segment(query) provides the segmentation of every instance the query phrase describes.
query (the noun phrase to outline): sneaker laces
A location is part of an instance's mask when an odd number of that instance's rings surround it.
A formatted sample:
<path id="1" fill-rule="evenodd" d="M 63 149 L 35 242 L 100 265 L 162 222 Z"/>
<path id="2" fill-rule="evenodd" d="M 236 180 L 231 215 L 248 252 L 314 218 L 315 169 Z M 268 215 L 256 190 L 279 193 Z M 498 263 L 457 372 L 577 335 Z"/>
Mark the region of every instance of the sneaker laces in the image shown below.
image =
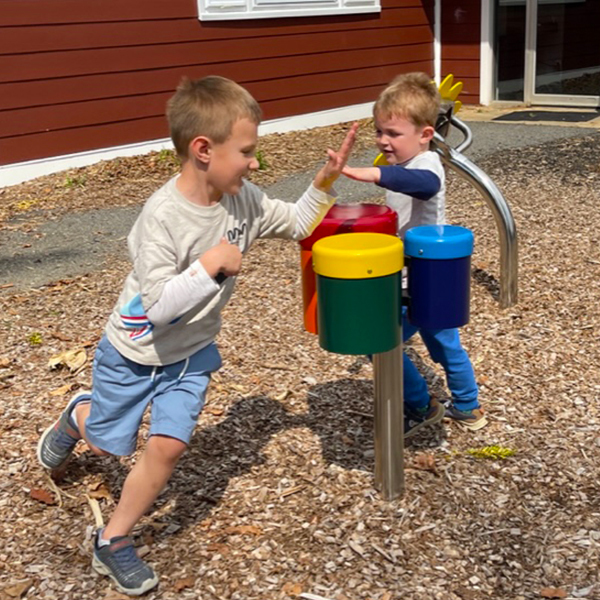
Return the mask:
<path id="1" fill-rule="evenodd" d="M 118 561 L 120 567 L 125 571 L 130 571 L 137 567 L 145 566 L 145 563 L 138 557 L 136 552 L 132 543 L 130 543 L 119 549 L 113 553 L 113 557 Z M 120 538 L 113 538 L 111 544 L 118 540 Z"/>

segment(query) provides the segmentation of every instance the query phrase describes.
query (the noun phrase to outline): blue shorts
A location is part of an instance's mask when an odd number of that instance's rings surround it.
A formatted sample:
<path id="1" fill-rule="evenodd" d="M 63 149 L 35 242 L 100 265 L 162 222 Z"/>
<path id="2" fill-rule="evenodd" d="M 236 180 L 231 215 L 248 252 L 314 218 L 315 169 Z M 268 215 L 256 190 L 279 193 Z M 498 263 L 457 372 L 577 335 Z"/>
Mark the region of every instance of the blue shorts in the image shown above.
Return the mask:
<path id="1" fill-rule="evenodd" d="M 131 455 L 136 449 L 138 432 L 145 410 L 151 403 L 151 418 L 149 435 L 163 435 L 189 443 L 200 413 L 204 405 L 206 392 L 212 373 L 221 367 L 221 358 L 216 345 L 212 343 L 185 360 L 168 365 L 153 367 L 139 364 L 126 358 L 118 352 L 105 335 L 98 345 L 93 364 L 93 383 L 90 415 L 86 422 L 86 436 L 92 444 L 108 453 L 120 456 Z"/>

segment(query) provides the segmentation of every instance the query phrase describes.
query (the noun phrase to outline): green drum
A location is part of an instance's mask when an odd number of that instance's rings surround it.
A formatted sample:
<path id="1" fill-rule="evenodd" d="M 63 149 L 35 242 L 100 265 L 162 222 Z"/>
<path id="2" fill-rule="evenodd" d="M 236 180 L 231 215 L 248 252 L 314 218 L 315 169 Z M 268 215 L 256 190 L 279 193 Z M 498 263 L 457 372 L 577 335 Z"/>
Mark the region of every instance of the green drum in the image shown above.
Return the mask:
<path id="1" fill-rule="evenodd" d="M 403 265 L 403 243 L 395 236 L 377 233 L 349 233 L 322 238 L 313 245 L 313 268 L 316 274 L 319 342 L 322 348 L 331 352 L 355 355 L 373 354 L 390 351 L 401 342 L 401 273 Z"/>

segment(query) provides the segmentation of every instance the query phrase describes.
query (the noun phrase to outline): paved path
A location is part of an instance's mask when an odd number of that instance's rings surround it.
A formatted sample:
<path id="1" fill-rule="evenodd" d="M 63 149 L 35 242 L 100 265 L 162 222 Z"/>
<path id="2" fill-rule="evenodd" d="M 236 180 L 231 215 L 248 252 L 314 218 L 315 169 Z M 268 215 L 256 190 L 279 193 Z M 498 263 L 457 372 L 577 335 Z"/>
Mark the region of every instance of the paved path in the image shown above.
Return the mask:
<path id="1" fill-rule="evenodd" d="M 59 279 L 69 278 L 99 270 L 112 257 L 125 256 L 126 246 L 125 239 L 139 211 L 139 206 L 70 213 L 59 219 L 42 224 L 37 230 L 38 235 L 25 233 L 7 228 L 0 231 L 0 293 L 37 287 Z M 474 143 L 466 153 L 473 161 L 506 149 L 536 145 L 555 140 L 589 135 L 593 130 L 583 128 L 545 125 L 521 125 L 494 122 L 472 121 L 468 123 L 473 133 Z M 313 171 L 288 177 L 264 190 L 273 197 L 295 199 L 303 193 L 314 175 Z M 345 202 L 357 202 L 382 196 L 381 188 L 357 183 L 342 177 L 336 185 L 341 199 Z M 374 155 L 373 151 L 352 158 L 352 164 L 369 164 Z M 455 141 L 455 136 L 451 136 L 450 142 Z"/>

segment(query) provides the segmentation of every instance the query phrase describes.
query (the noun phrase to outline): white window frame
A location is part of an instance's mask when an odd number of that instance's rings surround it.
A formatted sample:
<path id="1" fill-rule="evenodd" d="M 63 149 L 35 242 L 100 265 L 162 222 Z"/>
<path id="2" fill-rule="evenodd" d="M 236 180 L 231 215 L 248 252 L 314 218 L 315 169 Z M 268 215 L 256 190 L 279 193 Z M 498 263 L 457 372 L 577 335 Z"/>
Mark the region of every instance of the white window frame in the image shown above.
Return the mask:
<path id="1" fill-rule="evenodd" d="M 587 0 L 538 0 L 539 4 L 562 4 L 579 3 L 583 3 Z M 527 0 L 500 0 L 499 3 L 502 6 L 506 6 L 521 5 L 525 6 Z"/>
<path id="2" fill-rule="evenodd" d="M 197 0 L 199 17 L 200 21 L 221 20 L 231 20 L 313 16 L 355 14 L 381 12 L 381 0 Z"/>

